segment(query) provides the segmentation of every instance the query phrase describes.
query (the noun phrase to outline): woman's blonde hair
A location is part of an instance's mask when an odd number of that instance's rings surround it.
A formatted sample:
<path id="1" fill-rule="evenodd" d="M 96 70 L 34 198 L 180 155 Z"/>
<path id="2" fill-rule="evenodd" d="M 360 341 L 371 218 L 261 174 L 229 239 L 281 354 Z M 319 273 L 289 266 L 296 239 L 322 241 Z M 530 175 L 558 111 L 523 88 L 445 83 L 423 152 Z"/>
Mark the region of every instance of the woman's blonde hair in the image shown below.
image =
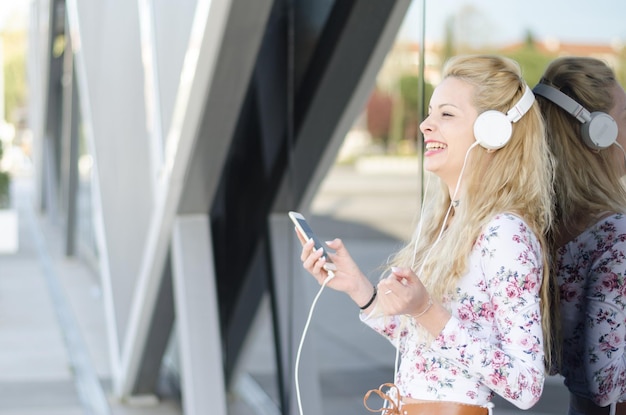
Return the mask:
<path id="1" fill-rule="evenodd" d="M 554 234 L 578 234 L 587 223 L 581 223 L 581 219 L 591 220 L 606 212 L 623 212 L 626 205 L 626 192 L 620 180 L 620 172 L 611 167 L 613 163 L 614 151 L 621 151 L 613 146 L 602 150 L 592 150 L 584 144 L 581 134 L 581 123 L 558 106 L 547 100 L 540 97 L 538 101 L 545 119 L 548 142 L 556 160 L 555 183 L 556 211 L 554 225 Z M 614 105 L 612 89 L 617 83 L 614 73 L 608 65 L 598 59 L 587 57 L 563 57 L 555 60 L 547 67 L 541 82 L 558 89 L 576 101 L 591 112 L 600 111 L 608 112 Z M 560 247 L 553 245 L 553 252 Z"/>
<path id="2" fill-rule="evenodd" d="M 543 120 L 537 104 L 533 104 L 531 108 L 513 127 L 511 139 L 504 147 L 492 153 L 479 146 L 471 150 L 462 180 L 463 191 L 459 207 L 454 209 L 454 217 L 436 246 L 431 250 L 445 224 L 444 218 L 451 202 L 448 188 L 442 181 L 434 197 L 430 194 L 425 195 L 426 201 L 420 222 L 423 226 L 418 239 L 415 235 L 412 241 L 391 259 L 391 266 L 412 266 L 434 299 L 442 300 L 453 298 L 459 280 L 467 271 L 469 255 L 477 238 L 488 222 L 498 214 L 508 212 L 522 217 L 535 234 L 543 247 L 543 258 L 544 271 L 541 290 L 541 306 L 546 355 L 548 363 L 552 345 L 552 320 L 551 307 L 556 290 L 551 282 L 545 236 L 551 224 L 553 161 L 546 142 Z M 505 113 L 519 101 L 527 86 L 521 75 L 521 69 L 515 61 L 504 57 L 488 55 L 457 56 L 448 61 L 444 67 L 443 78 L 454 77 L 474 86 L 473 99 L 479 114 L 487 110 L 497 110 Z"/>

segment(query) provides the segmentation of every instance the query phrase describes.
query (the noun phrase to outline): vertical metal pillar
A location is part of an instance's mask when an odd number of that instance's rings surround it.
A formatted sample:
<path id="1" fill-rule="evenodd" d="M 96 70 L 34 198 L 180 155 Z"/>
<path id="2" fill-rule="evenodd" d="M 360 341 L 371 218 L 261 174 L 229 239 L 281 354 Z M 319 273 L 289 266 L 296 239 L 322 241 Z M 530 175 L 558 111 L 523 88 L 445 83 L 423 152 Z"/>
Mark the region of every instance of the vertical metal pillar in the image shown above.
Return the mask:
<path id="1" fill-rule="evenodd" d="M 79 119 L 77 86 L 74 68 L 74 57 L 72 49 L 72 41 L 70 36 L 66 36 L 63 60 L 62 95 L 63 106 L 61 124 L 61 141 L 62 145 L 61 156 L 61 188 L 63 189 L 65 221 L 65 255 L 70 256 L 75 255 L 76 245 L 77 203 L 78 179 L 78 131 Z M 66 27 L 70 26 L 66 18 Z"/>
<path id="2" fill-rule="evenodd" d="M 217 290 L 215 285 L 216 277 L 214 270 L 213 252 L 208 215 L 177 216 L 173 224 L 172 257 L 175 305 L 182 367 L 183 403 L 185 415 L 227 415 L 226 402 L 226 392 L 221 346 L 221 335 L 218 308 Z"/>
<path id="3" fill-rule="evenodd" d="M 273 298 L 276 329 L 280 335 L 280 344 L 276 345 L 282 352 L 277 358 L 281 363 L 282 373 L 280 373 L 287 397 L 282 414 L 299 414 L 295 380 L 295 359 L 312 297 L 309 291 L 310 286 L 305 283 L 310 279 L 303 275 L 302 267 L 299 261 L 299 255 L 296 250 L 299 244 L 295 237 L 292 224 L 285 214 L 274 214 L 269 217 L 271 249 L 273 268 L 273 287 L 271 294 Z M 304 342 L 299 365 L 299 375 L 298 379 L 303 407 L 308 415 L 323 414 L 322 397 L 315 343 L 315 339 L 309 335 Z"/>

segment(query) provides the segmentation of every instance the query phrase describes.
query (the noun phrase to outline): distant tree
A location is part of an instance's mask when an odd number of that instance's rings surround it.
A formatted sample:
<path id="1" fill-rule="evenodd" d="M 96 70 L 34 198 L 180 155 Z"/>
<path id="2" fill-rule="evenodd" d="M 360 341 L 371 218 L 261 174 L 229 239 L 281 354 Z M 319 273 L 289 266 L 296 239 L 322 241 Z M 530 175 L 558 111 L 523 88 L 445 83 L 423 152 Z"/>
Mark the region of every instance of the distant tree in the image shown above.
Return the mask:
<path id="1" fill-rule="evenodd" d="M 526 32 L 524 40 L 524 44 L 527 49 L 534 49 L 535 47 L 535 40 L 534 36 L 530 30 L 526 30 Z"/>
<path id="2" fill-rule="evenodd" d="M 0 170 L 0 209 L 5 209 L 10 208 L 11 204 L 11 199 L 10 186 L 11 178 L 9 173 L 5 171 Z M 0 141 L 0 161 L 3 156 L 3 143 L 4 142 Z"/>
<path id="3" fill-rule="evenodd" d="M 366 106 L 366 121 L 367 129 L 371 136 L 376 141 L 385 143 L 387 142 L 391 124 L 391 115 L 393 104 L 393 100 L 390 94 L 377 87 L 370 96 Z"/>
<path id="4" fill-rule="evenodd" d="M 421 116 L 424 112 L 421 106 L 422 100 L 420 96 L 420 84 L 421 80 L 418 76 L 410 74 L 400 77 L 399 82 L 399 89 L 402 98 L 408 111 L 414 114 Z M 428 103 L 435 87 L 426 81 L 425 85 L 424 96 L 424 101 Z"/>
<path id="5" fill-rule="evenodd" d="M 626 87 L 626 47 L 622 47 L 619 54 L 617 66 L 615 70 L 618 82 L 623 86 Z"/>
<path id="6" fill-rule="evenodd" d="M 530 31 L 527 31 L 524 44 L 521 48 L 511 52 L 503 53 L 507 56 L 517 61 L 521 65 L 523 77 L 531 87 L 537 84 L 547 66 L 557 55 L 551 54 L 545 54 L 535 47 L 534 37 Z"/>
<path id="7" fill-rule="evenodd" d="M 417 138 L 418 128 L 425 110 L 422 106 L 421 88 L 420 84 L 422 79 L 415 75 L 404 75 L 399 80 L 398 84 L 404 112 L 402 120 L 402 135 L 401 139 L 408 140 L 413 140 Z M 427 105 L 433 92 L 434 88 L 431 84 L 426 82 L 424 86 L 424 93 L 423 102 Z"/>
<path id="8" fill-rule="evenodd" d="M 414 75 L 405 75 L 401 76 L 398 83 L 401 96 L 406 109 L 408 112 L 417 113 L 419 108 L 419 84 L 420 80 L 418 76 Z"/>
<path id="9" fill-rule="evenodd" d="M 442 62 L 446 61 L 450 58 L 455 55 L 455 34 L 454 27 L 455 21 L 454 16 L 450 16 L 445 20 L 444 31 L 444 46 L 442 52 Z"/>
<path id="10" fill-rule="evenodd" d="M 18 109 L 22 108 L 26 105 L 27 93 L 27 87 L 25 63 L 25 55 L 16 55 L 4 63 L 5 101 L 5 107 L 6 117 L 9 122 L 15 123 L 20 120 L 13 119 L 18 113 Z"/>
<path id="11" fill-rule="evenodd" d="M 9 122 L 17 122 L 17 120 L 12 118 L 17 115 L 18 109 L 22 108 L 26 105 L 27 97 L 26 58 L 26 54 L 27 36 L 26 32 L 9 32 L 1 34 L 3 46 L 4 57 L 3 68 L 4 68 L 5 106 L 6 117 Z"/>
<path id="12" fill-rule="evenodd" d="M 474 5 L 466 4 L 458 11 L 454 20 L 455 41 L 456 49 L 463 53 L 471 52 L 483 49 L 487 47 L 493 38 L 494 26 L 485 13 Z"/>

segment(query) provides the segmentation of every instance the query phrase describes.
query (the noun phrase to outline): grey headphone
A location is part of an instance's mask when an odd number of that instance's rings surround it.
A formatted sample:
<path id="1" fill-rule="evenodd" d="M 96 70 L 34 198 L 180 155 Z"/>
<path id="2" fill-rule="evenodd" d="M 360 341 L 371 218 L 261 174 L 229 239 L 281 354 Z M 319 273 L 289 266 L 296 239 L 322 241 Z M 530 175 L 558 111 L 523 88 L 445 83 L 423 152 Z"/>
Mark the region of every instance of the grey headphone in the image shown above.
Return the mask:
<path id="1" fill-rule="evenodd" d="M 589 111 L 569 96 L 557 89 L 544 83 L 539 83 L 533 90 L 534 93 L 549 100 L 567 112 L 574 117 L 582 124 L 581 129 L 581 135 L 584 142 L 589 148 L 596 150 L 604 149 L 609 147 L 617 141 L 618 129 L 616 122 L 609 114 L 600 111 L 594 112 Z"/>
<path id="2" fill-rule="evenodd" d="M 499 111 L 493 110 L 489 110 L 482 113 L 477 117 L 473 127 L 475 139 L 481 146 L 487 149 L 494 150 L 498 149 L 506 145 L 511 138 L 512 130 L 512 123 L 519 121 L 526 112 L 531 108 L 535 98 L 533 92 L 526 84 L 524 93 L 518 102 L 505 114 Z"/>

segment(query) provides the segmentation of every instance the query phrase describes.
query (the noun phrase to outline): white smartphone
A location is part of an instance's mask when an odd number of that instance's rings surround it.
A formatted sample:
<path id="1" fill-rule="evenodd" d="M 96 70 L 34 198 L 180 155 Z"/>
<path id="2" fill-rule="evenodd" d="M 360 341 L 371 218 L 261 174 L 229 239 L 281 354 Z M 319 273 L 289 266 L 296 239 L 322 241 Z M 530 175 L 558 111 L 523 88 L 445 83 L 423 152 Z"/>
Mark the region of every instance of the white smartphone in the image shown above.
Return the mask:
<path id="1" fill-rule="evenodd" d="M 326 259 L 327 263 L 323 266 L 327 270 L 336 270 L 336 266 L 332 262 L 330 258 L 326 249 L 326 245 L 321 242 L 308 223 L 302 214 L 298 212 L 290 211 L 288 214 L 290 218 L 293 222 L 298 230 L 301 234 L 309 239 L 313 239 L 314 243 L 314 249 L 323 248 L 323 255 Z"/>

